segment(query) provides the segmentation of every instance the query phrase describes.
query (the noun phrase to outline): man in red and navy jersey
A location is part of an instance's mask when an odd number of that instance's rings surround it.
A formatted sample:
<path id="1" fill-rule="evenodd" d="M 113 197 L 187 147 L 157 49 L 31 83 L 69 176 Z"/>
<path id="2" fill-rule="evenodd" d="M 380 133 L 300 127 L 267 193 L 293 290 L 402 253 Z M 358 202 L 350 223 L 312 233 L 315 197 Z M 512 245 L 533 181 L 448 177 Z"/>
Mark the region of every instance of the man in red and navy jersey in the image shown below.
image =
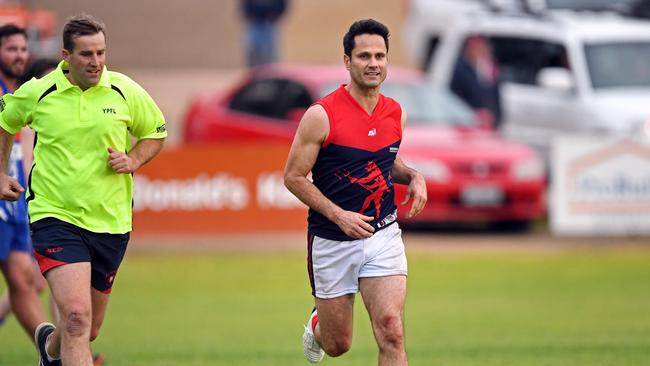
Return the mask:
<path id="1" fill-rule="evenodd" d="M 423 176 L 405 165 L 397 155 L 407 114 L 397 102 L 380 94 L 380 86 L 387 74 L 388 30 L 383 24 L 371 19 L 354 22 L 343 39 L 345 66 L 350 74 L 350 81 L 310 107 L 301 120 L 285 167 L 285 186 L 309 207 L 308 268 L 311 286 L 316 305 L 305 328 L 303 346 L 307 361 L 319 363 L 325 354 L 335 357 L 347 352 L 351 345 L 354 295 L 360 291 L 368 311 L 379 348 L 379 365 L 408 365 L 404 344 L 403 310 L 406 290 L 407 263 L 396 213 L 393 183 L 408 184 L 407 196 L 403 204 L 413 199 L 408 216 L 419 214 L 426 202 L 426 188 Z M 313 182 L 306 177 L 311 171 Z"/>

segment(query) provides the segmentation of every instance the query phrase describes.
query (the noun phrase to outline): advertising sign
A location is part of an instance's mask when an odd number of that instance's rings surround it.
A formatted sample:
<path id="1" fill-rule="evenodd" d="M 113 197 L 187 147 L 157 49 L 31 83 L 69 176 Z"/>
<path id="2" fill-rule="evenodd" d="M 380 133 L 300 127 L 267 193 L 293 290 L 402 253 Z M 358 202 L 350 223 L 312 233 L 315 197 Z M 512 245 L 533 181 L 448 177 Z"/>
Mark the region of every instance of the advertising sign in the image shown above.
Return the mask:
<path id="1" fill-rule="evenodd" d="M 307 208 L 285 188 L 283 181 L 283 171 L 289 148 L 286 144 L 266 145 L 251 144 L 219 144 L 214 146 L 188 147 L 164 150 L 134 175 L 134 230 L 138 235 L 175 233 L 180 234 L 186 233 L 207 234 L 211 233 L 302 230 L 306 228 Z"/>
<path id="2" fill-rule="evenodd" d="M 627 139 L 611 139 L 560 138 L 554 142 L 552 154 L 551 227 L 555 234 L 593 235 L 595 234 L 622 235 L 650 234 L 650 143 Z"/>

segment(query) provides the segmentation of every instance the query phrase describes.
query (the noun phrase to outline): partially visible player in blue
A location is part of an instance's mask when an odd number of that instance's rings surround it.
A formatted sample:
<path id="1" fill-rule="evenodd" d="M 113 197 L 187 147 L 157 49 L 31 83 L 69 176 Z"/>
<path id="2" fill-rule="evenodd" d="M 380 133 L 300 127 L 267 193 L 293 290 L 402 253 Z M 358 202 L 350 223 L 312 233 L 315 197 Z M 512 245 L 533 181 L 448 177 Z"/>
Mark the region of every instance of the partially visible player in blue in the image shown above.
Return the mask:
<path id="1" fill-rule="evenodd" d="M 20 195 L 17 201 L 0 200 L 0 265 L 8 286 L 10 303 L 18 321 L 25 330 L 31 337 L 39 324 L 45 321 L 45 315 L 39 299 L 36 285 L 45 286 L 41 276 L 35 269 L 29 235 L 29 225 L 24 191 L 20 189 L 15 192 Z M 0 27 L 0 87 L 3 95 L 13 92 L 17 85 L 18 79 L 25 73 L 28 57 L 26 30 L 10 24 Z M 22 187 L 25 183 L 25 178 L 22 157 L 22 152 L 19 133 L 16 138 L 9 156 L 8 174 L 15 179 Z"/>
<path id="2" fill-rule="evenodd" d="M 60 313 L 58 324 L 42 323 L 36 328 L 35 337 L 42 366 L 93 366 L 90 344 L 98 335 L 105 316 L 115 277 L 125 253 L 132 228 L 133 173 L 159 153 L 166 135 L 164 115 L 143 88 L 125 75 L 107 70 L 105 28 L 102 22 L 88 15 L 69 18 L 63 29 L 62 60 L 56 69 L 43 77 L 26 82 L 13 93 L 2 98 L 3 109 L 0 113 L 0 198 L 16 200 L 23 188 L 16 180 L 2 173 L 14 135 L 26 124 L 35 131 L 34 160 L 27 186 L 27 199 L 34 254 L 47 281 Z M 138 139 L 132 146 L 132 138 Z"/>

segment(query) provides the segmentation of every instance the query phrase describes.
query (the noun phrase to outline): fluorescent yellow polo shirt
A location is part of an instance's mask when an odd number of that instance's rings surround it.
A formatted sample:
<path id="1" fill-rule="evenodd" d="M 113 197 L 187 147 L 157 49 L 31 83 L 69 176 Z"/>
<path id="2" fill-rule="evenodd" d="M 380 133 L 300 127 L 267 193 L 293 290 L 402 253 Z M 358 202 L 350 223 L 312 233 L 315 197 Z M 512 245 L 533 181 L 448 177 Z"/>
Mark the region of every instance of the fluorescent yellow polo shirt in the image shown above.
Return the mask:
<path id="1" fill-rule="evenodd" d="M 159 108 L 143 88 L 125 75 L 105 69 L 98 84 L 84 91 L 69 82 L 65 75 L 69 66 L 63 60 L 55 70 L 40 79 L 33 79 L 24 84 L 13 94 L 6 94 L 0 101 L 0 127 L 15 135 L 25 124 L 35 131 L 36 137 L 33 163 L 27 189 L 28 209 L 31 223 L 47 217 L 53 217 L 93 232 L 119 234 L 132 231 L 132 200 L 133 182 L 132 175 L 114 173 L 107 163 L 109 146 L 119 151 L 129 151 L 131 147 L 131 135 L 137 139 L 166 137 L 165 120 Z"/>

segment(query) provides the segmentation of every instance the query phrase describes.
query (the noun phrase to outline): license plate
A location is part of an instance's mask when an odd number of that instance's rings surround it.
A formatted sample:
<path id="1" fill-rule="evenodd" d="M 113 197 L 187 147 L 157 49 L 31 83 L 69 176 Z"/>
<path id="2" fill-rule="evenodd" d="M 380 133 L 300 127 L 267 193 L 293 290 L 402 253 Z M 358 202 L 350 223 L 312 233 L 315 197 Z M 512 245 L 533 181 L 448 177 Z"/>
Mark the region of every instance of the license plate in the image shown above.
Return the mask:
<path id="1" fill-rule="evenodd" d="M 502 204 L 504 196 L 503 191 L 499 187 L 493 186 L 467 186 L 462 189 L 461 196 L 461 202 L 467 206 L 498 206 Z"/>

